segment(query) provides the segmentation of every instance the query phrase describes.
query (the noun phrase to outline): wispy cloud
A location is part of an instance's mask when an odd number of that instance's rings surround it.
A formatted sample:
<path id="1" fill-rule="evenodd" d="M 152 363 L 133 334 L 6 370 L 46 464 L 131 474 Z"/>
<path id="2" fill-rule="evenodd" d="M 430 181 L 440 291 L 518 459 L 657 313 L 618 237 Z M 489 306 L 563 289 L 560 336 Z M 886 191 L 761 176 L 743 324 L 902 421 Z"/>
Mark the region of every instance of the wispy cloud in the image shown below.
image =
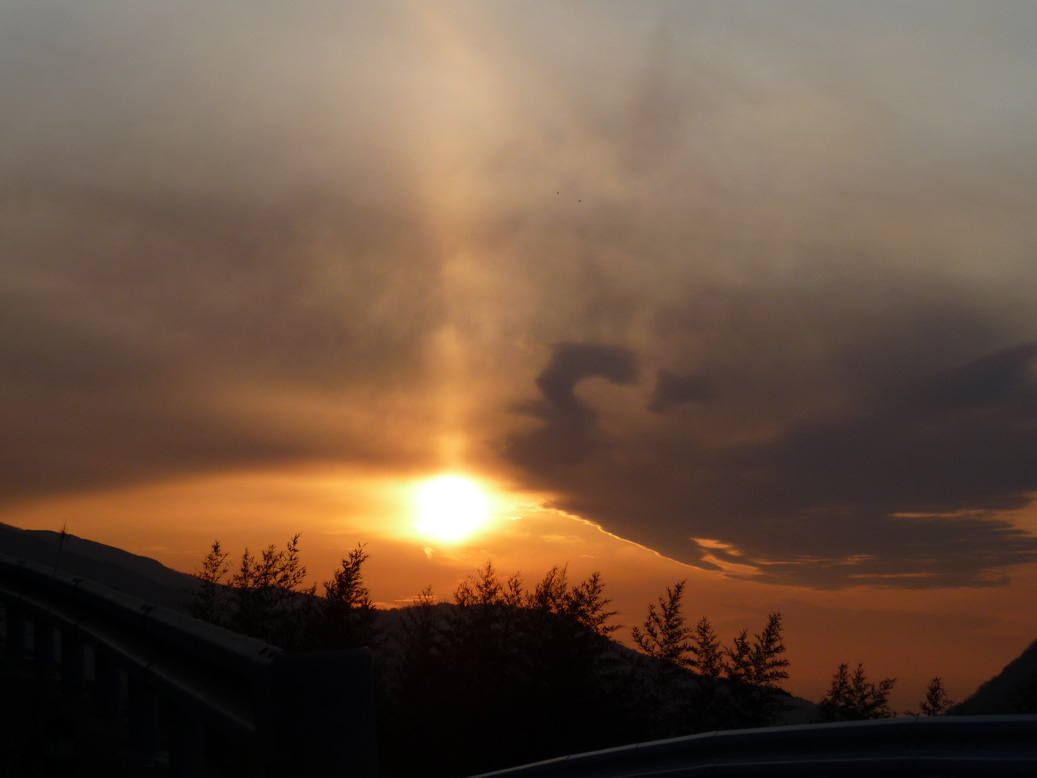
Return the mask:
<path id="1" fill-rule="evenodd" d="M 440 440 L 464 439 L 468 457 L 554 495 L 559 507 L 675 558 L 754 577 L 809 585 L 986 586 L 1034 555 L 1034 540 L 999 513 L 1028 503 L 1032 492 L 1035 308 L 1036 104 L 1031 3 L 1001 3 L 994 14 L 969 3 L 840 5 L 767 4 L 748 13 L 727 3 L 546 4 L 537 15 L 520 6 L 382 4 L 356 9 L 316 0 L 282 11 L 236 2 L 124 7 L 116 3 L 8 3 L 0 13 L 4 158 L 0 162 L 0 432 L 0 499 L 10 501 L 207 472 L 317 461 L 401 471 L 439 467 Z"/>

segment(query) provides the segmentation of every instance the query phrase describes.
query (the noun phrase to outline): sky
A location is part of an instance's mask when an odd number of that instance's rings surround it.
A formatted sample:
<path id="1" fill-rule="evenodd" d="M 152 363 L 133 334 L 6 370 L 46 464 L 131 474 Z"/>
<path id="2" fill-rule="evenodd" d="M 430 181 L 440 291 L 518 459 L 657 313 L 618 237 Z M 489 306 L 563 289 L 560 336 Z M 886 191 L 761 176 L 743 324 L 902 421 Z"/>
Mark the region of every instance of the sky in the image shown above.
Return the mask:
<path id="1" fill-rule="evenodd" d="M 600 568 L 628 627 L 667 584 L 687 578 L 689 619 L 708 614 L 725 634 L 762 628 L 772 609 L 786 615 L 792 691 L 817 698 L 840 661 L 901 678 L 901 708 L 917 702 L 926 679 L 940 674 L 960 699 L 1037 638 L 1031 593 L 1037 581 L 1037 227 L 1036 5 L 1029 2 L 440 2 L 91 2 L 0 2 L 0 435 L 0 522 L 69 531 L 193 570 L 214 537 L 236 552 L 302 535 L 317 580 L 358 542 L 368 543 L 374 599 L 403 604 L 429 582 L 441 597 L 487 558 L 534 581 L 552 565 L 568 563 L 574 577 Z M 440 473 L 460 473 L 481 485 L 492 505 L 491 521 L 461 542 L 443 543 L 414 530 L 418 485 Z"/>

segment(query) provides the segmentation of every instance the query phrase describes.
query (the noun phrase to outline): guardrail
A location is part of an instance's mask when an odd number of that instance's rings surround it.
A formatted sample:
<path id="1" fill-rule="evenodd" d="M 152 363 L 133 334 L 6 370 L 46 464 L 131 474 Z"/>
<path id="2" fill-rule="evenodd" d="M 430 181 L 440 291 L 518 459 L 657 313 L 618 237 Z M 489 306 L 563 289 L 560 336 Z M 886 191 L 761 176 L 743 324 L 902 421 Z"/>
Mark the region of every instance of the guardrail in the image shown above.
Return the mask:
<path id="1" fill-rule="evenodd" d="M 62 689 L 72 694 L 83 690 L 91 676 L 97 715 L 108 719 L 125 715 L 132 749 L 157 752 L 163 733 L 167 734 L 170 771 L 177 776 L 204 775 L 206 737 L 234 746 L 241 759 L 265 775 L 340 775 L 373 776 L 377 773 L 373 683 L 369 650 L 289 652 L 94 583 L 0 553 L 0 599 L 5 603 L 7 653 L 23 658 L 31 645 L 34 664 L 40 671 L 60 670 Z"/>
<path id="2" fill-rule="evenodd" d="M 1037 775 L 1037 716 L 1033 715 L 1008 716 L 907 718 L 715 732 L 582 754 L 485 774 L 476 778 L 622 778 L 722 776 L 872 776 L 885 774 L 935 776 Z"/>

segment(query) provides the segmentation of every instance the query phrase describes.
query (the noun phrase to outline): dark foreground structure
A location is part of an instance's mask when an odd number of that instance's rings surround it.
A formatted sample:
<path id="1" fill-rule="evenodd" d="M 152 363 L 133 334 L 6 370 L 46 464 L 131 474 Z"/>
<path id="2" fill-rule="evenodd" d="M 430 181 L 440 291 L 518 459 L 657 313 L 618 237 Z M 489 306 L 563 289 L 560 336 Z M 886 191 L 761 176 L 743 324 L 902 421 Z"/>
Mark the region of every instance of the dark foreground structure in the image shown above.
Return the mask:
<path id="1" fill-rule="evenodd" d="M 1037 715 L 1012 716 L 905 718 L 708 733 L 561 758 L 484 775 L 496 778 L 634 778 L 696 776 L 968 776 L 1037 775 Z"/>
<path id="2" fill-rule="evenodd" d="M 64 698 L 91 698 L 96 718 L 123 724 L 126 730 L 125 755 L 177 776 L 204 776 L 214 753 L 241 775 L 351 775 L 363 778 L 377 775 L 374 694 L 369 650 L 289 652 L 89 581 L 0 554 L 0 602 L 3 606 L 6 654 L 16 662 L 30 653 L 36 676 L 54 679 Z"/>
<path id="3" fill-rule="evenodd" d="M 107 587 L 0 554 L 0 593 L 8 658 L 31 663 L 37 676 L 50 678 L 63 697 L 89 701 L 94 717 L 123 725 L 128 752 L 159 763 L 161 772 L 179 776 L 234 775 L 376 776 L 378 772 L 371 656 L 367 650 L 290 652 L 129 596 Z M 844 776 L 886 774 L 928 776 L 1037 775 L 1037 715 L 913 718 L 716 732 L 574 755 L 484 775 L 500 778 L 647 778 L 651 776 Z M 223 764 L 213 771 L 214 754 Z"/>

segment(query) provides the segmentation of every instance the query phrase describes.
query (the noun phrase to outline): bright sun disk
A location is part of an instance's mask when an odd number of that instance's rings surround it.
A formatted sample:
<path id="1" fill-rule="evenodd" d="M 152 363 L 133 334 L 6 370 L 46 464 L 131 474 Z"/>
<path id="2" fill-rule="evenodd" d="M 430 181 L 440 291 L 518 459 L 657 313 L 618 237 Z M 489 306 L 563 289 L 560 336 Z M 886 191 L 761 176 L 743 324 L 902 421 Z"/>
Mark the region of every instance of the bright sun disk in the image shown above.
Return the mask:
<path id="1" fill-rule="evenodd" d="M 461 541 L 486 522 L 489 513 L 487 496 L 473 481 L 462 476 L 445 475 L 434 478 L 420 487 L 417 497 L 418 517 L 417 529 L 420 533 L 447 542 Z"/>

